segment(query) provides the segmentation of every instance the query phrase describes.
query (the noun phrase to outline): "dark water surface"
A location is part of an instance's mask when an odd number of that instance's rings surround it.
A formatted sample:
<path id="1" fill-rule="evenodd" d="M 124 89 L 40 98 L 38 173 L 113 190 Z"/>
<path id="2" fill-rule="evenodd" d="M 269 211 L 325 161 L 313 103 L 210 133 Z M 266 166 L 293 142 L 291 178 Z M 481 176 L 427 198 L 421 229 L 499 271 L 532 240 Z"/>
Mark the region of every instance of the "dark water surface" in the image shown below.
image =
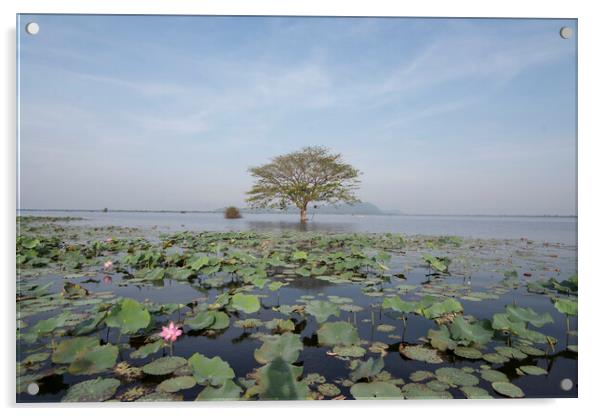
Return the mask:
<path id="1" fill-rule="evenodd" d="M 451 273 L 450 277 L 438 278 L 429 277 L 430 270 L 423 266 L 405 268 L 409 264 L 414 264 L 419 253 L 409 253 L 393 257 L 390 266 L 392 272 L 403 270 L 407 279 L 392 277 L 381 285 L 385 295 L 400 294 L 396 285 L 415 285 L 419 288 L 401 296 L 407 300 L 418 300 L 421 296 L 415 293 L 442 284 L 459 285 L 453 296 L 458 297 L 464 308 L 464 314 L 488 320 L 493 314 L 504 312 L 505 305 L 514 304 L 521 307 L 531 307 L 539 313 L 548 312 L 555 320 L 539 330 L 558 339 L 558 344 L 543 357 L 531 357 L 502 364 L 490 364 L 492 368 L 501 371 L 529 397 L 577 397 L 577 354 L 566 349 L 568 344 L 577 344 L 577 336 L 566 337 L 565 317 L 555 309 L 549 297 L 527 292 L 525 287 L 510 289 L 497 299 L 478 301 L 461 300 L 460 296 L 499 288 L 509 260 L 521 276 L 525 273 L 538 277 L 553 277 L 563 280 L 576 273 L 576 247 L 564 244 L 550 245 L 513 240 L 495 242 L 494 247 L 475 247 L 472 256 L 482 258 L 487 267 L 476 267 L 473 273 Z M 252 293 L 264 295 L 261 310 L 252 314 L 232 314 L 229 328 L 214 335 L 188 330 L 174 345 L 174 355 L 188 358 L 197 351 L 208 357 L 219 356 L 230 364 L 237 377 L 244 377 L 259 366 L 252 355 L 263 343 L 250 335 L 266 328 L 242 330 L 232 324 L 239 319 L 256 318 L 264 321 L 287 317 L 272 309 L 277 306 L 300 304 L 300 297 L 309 295 L 320 300 L 328 300 L 328 296 L 348 297 L 364 310 L 356 313 L 341 311 L 340 317 L 328 319 L 349 321 L 357 327 L 361 339 L 369 342 L 380 341 L 389 345 L 384 368 L 395 378 L 403 378 L 408 384 L 410 374 L 418 370 L 435 370 L 444 366 L 479 368 L 485 361 L 464 359 L 450 354 L 445 355 L 445 364 L 434 365 L 407 359 L 398 351 L 400 343 L 419 344 L 430 328 L 436 329 L 437 325 L 432 321 L 416 315 L 409 315 L 405 331 L 399 315 L 381 308 L 382 297 L 367 296 L 361 284 L 335 284 L 312 278 L 297 278 L 287 280 L 288 285 L 275 292 L 257 289 Z M 572 241 L 576 223 L 574 219 L 410 217 L 356 217 L 328 216 L 328 221 L 310 223 L 310 227 L 331 230 L 345 229 L 379 231 L 389 223 L 389 231 L 412 233 L 463 234 L 486 236 L 501 234 L 562 242 Z M 72 216 L 80 215 L 88 219 L 81 226 L 123 225 L 145 227 L 156 225 L 161 229 L 179 228 L 180 222 L 187 229 L 207 228 L 224 229 L 259 229 L 288 228 L 282 216 L 255 216 L 233 223 L 211 214 L 192 214 L 68 213 Z M 202 278 L 183 282 L 166 279 L 157 285 L 122 285 L 122 275 L 114 274 L 109 281 L 99 274 L 92 277 L 98 281 L 85 283 L 91 276 L 69 279 L 70 282 L 79 282 L 91 292 L 113 291 L 115 295 L 159 303 L 188 303 L 195 300 L 211 301 L 225 289 L 207 289 L 202 284 Z M 294 314 L 295 332 L 301 335 L 304 347 L 296 364 L 303 365 L 303 374 L 320 373 L 329 383 L 349 377 L 348 362 L 328 356 L 329 348 L 318 346 L 316 333 L 318 326 L 313 316 L 302 320 Z M 59 401 L 72 384 L 92 378 L 65 374 L 47 377 L 40 382 L 40 392 L 35 397 L 23 392 L 16 399 L 21 402 Z M 113 344 L 130 343 L 121 347 L 118 361 L 125 360 L 138 367 L 169 352 L 164 350 L 146 359 L 132 360 L 128 354 L 141 345 L 141 340 L 120 338 L 116 330 L 104 329 L 97 333 L 98 337 Z M 548 370 L 548 374 L 539 376 L 517 375 L 516 368 L 525 365 L 535 365 Z M 60 291 L 64 281 L 62 275 L 37 276 L 39 283 L 54 282 L 51 291 Z M 203 387 L 198 386 L 179 392 L 187 400 L 194 400 Z M 48 311 L 26 320 L 30 326 L 57 313 Z M 145 378 L 141 383 L 153 385 L 171 376 Z M 495 397 L 500 397 L 485 380 L 481 379 L 479 385 Z M 382 332 L 375 329 L 381 323 L 395 326 L 394 332 Z M 18 361 L 32 353 L 32 348 L 18 348 Z M 573 380 L 573 387 L 568 391 L 560 388 L 563 379 Z M 494 341 L 482 352 L 492 352 L 494 346 L 504 345 Z M 456 399 L 465 397 L 458 389 L 450 390 Z M 350 398 L 349 388 L 337 385 L 346 396 Z M 572 318 L 571 329 L 578 330 L 577 319 Z M 177 321 L 182 318 L 177 311 L 169 318 Z M 363 359 L 379 356 L 368 352 Z M 111 377 L 111 372 L 92 376 Z M 499 265 L 497 273 L 491 270 L 495 264 Z"/>

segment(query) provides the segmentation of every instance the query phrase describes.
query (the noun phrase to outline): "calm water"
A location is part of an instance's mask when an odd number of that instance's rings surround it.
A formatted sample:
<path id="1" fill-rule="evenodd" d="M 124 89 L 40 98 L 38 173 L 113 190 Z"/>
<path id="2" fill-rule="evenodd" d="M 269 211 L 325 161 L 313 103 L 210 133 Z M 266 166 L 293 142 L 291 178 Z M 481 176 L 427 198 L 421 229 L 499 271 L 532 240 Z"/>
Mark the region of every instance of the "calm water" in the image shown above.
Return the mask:
<path id="1" fill-rule="evenodd" d="M 532 217 L 454 216 L 380 216 L 334 215 L 320 214 L 312 217 L 303 228 L 310 231 L 396 233 L 411 235 L 455 235 L 464 237 L 510 239 L 527 238 L 531 240 L 577 245 L 577 217 Z M 235 220 L 226 220 L 221 213 L 152 213 L 128 212 L 47 211 L 21 211 L 21 215 L 58 216 L 76 216 L 84 218 L 87 226 L 117 226 L 147 228 L 154 227 L 168 231 L 186 230 L 203 231 L 280 230 L 285 229 L 298 230 L 300 226 L 297 214 L 244 214 L 244 218 Z"/>

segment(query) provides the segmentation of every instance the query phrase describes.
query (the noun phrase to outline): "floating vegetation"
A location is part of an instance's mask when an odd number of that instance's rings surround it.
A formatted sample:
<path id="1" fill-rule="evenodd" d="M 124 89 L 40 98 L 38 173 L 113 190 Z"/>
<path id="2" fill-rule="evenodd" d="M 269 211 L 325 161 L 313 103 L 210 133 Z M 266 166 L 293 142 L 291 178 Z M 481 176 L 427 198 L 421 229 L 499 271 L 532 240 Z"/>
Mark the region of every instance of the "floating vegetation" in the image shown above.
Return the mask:
<path id="1" fill-rule="evenodd" d="M 574 268 L 574 247 L 513 240 L 490 240 L 380 234 L 340 234 L 321 232 L 191 232 L 163 233 L 116 227 L 88 227 L 84 221 L 21 217 L 17 245 L 17 399 L 31 399 L 25 391 L 32 381 L 61 401 L 91 401 L 369 399 L 423 399 L 527 397 L 539 394 L 543 385 L 553 394 L 557 389 L 558 366 L 576 366 L 577 344 L 578 281 Z M 529 384 L 536 376 L 539 384 L 536 392 Z"/>

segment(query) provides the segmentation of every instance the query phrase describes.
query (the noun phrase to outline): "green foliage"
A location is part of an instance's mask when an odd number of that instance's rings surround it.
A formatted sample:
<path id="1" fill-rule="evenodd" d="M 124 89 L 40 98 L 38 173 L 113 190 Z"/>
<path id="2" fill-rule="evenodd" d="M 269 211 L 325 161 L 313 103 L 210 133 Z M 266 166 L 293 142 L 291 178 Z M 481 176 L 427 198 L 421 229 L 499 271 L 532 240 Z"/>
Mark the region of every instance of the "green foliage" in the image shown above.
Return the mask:
<path id="1" fill-rule="evenodd" d="M 140 329 L 146 328 L 150 322 L 150 315 L 147 309 L 142 306 L 139 302 L 133 299 L 126 298 L 112 308 L 106 319 L 107 326 L 112 327 L 119 328 L 122 333 L 127 334 L 132 334 L 136 332 Z"/>
<path id="2" fill-rule="evenodd" d="M 299 151 L 275 157 L 268 164 L 248 169 L 256 181 L 249 193 L 247 201 L 252 207 L 263 208 L 268 207 L 286 209 L 290 204 L 300 209 L 302 222 L 306 219 L 307 207 L 310 202 L 336 203 L 340 202 L 351 203 L 359 201 L 353 192 L 358 188 L 360 172 L 355 168 L 343 162 L 341 154 L 332 154 L 324 147 L 306 147 Z"/>
<path id="3" fill-rule="evenodd" d="M 211 359 L 199 353 L 195 353 L 189 358 L 188 362 L 194 377 L 199 384 L 208 383 L 215 386 L 222 386 L 226 381 L 231 379 L 235 376 L 234 372 L 228 363 L 224 361 L 218 356 L 211 358 Z"/>

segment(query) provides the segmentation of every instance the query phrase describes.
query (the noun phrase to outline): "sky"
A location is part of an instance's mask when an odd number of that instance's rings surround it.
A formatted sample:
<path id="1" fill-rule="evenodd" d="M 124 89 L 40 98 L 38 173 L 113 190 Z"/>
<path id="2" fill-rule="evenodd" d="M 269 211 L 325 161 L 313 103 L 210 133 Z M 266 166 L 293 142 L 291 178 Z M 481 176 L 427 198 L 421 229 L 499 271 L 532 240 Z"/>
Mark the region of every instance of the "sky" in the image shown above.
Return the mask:
<path id="1" fill-rule="evenodd" d="M 383 209 L 419 214 L 576 215 L 576 20 L 240 17 L 155 16 L 21 15 L 18 24 L 19 136 L 19 207 L 25 209 L 122 209 L 211 210 L 230 205 L 242 206 L 253 181 L 247 168 L 269 162 L 271 157 L 314 145 L 326 146 L 363 172 L 358 197 Z M 41 29 L 35 37 L 26 33 L 24 26 L 34 20 Z M 573 28 L 574 37 L 564 40 L 558 33 L 563 25 Z"/>

